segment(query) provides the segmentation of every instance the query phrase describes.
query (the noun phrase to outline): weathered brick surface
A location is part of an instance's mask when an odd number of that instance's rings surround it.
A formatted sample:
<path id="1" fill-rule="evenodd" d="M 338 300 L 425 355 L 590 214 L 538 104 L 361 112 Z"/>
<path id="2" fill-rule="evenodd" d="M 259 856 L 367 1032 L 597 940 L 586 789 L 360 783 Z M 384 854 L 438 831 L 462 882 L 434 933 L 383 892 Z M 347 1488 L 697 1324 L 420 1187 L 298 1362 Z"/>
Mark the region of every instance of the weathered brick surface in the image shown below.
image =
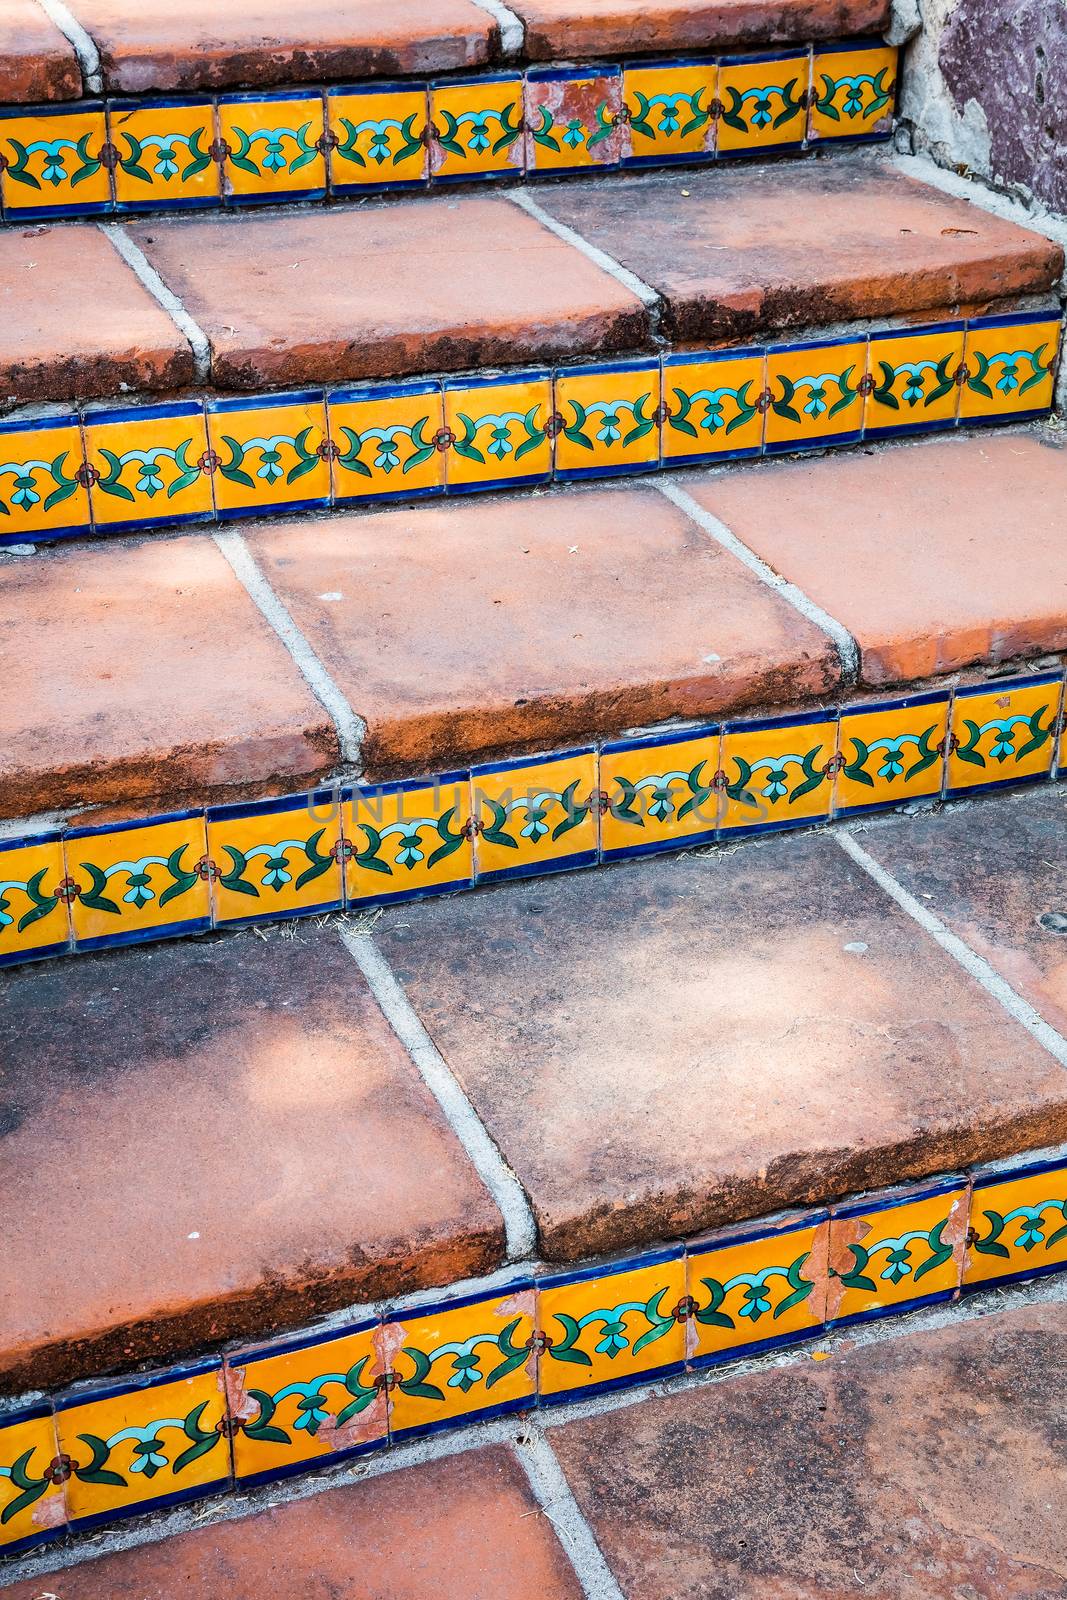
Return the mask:
<path id="1" fill-rule="evenodd" d="M 1067 1138 L 1067 1077 L 1057 1063 L 945 954 L 823 833 L 654 862 L 631 863 L 388 913 L 379 938 L 428 1029 L 532 1198 L 544 1248 L 555 1259 L 634 1245 L 1053 1143 Z"/>
<path id="2" fill-rule="evenodd" d="M 731 45 L 765 46 L 769 44 L 879 32 L 889 23 L 890 9 L 885 0 L 758 0 L 607 0 L 593 7 L 578 0 L 516 0 L 512 7 L 526 24 L 526 52 L 532 59 L 545 60 L 576 55 L 638 54 L 651 51 L 706 50 Z"/>
<path id="3" fill-rule="evenodd" d="M 29 103 L 78 98 L 82 91 L 81 72 L 72 46 L 36 0 L 6 0 L 0 15 L 0 104 Z"/>
<path id="4" fill-rule="evenodd" d="M 237 1335 L 265 1337 L 342 1305 L 454 1281 L 496 1266 L 504 1243 L 500 1215 L 335 932 L 304 925 L 293 931 L 121 951 L 11 973 L 0 991 L 0 1161 L 10 1193 L 19 1197 L 5 1232 L 5 1293 L 0 1300 L 0 1386 L 9 1392 L 57 1385 L 138 1361 L 161 1362 Z"/>

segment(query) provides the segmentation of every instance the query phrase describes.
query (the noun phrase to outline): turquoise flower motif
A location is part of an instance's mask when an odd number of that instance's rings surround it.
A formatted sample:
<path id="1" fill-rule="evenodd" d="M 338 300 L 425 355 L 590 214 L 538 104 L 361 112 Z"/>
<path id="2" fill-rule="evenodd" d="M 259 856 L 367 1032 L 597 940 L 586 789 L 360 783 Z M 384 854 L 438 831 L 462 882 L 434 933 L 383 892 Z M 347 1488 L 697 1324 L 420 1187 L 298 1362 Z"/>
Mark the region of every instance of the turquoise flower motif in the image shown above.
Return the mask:
<path id="1" fill-rule="evenodd" d="M 263 878 L 263 885 L 280 892 L 284 885 L 292 881 L 292 875 L 286 870 L 288 865 L 287 859 L 284 855 L 270 860 Z"/>
<path id="2" fill-rule="evenodd" d="M 529 819 L 525 826 L 520 830 L 521 836 L 529 838 L 535 842 L 548 833 L 548 826 L 544 819 L 544 809 L 537 808 L 529 811 Z"/>
<path id="3" fill-rule="evenodd" d="M 1029 1252 L 1045 1239 L 1043 1218 L 1040 1214 L 1033 1218 L 1027 1217 L 1021 1219 L 1021 1226 L 1016 1242 L 1018 1246 Z"/>
<path id="4" fill-rule="evenodd" d="M 479 1358 L 476 1351 L 457 1355 L 454 1359 L 453 1370 L 447 1381 L 449 1387 L 459 1387 L 465 1394 L 481 1380 L 483 1375 L 479 1366 Z"/>
<path id="5" fill-rule="evenodd" d="M 722 400 L 709 401 L 706 404 L 706 412 L 701 424 L 702 428 L 712 433 L 718 430 L 723 424 Z"/>
<path id="6" fill-rule="evenodd" d="M 129 903 L 141 908 L 155 897 L 149 883 L 149 878 L 147 872 L 141 872 L 129 876 L 129 888 L 123 896 L 124 903 Z"/>
<path id="7" fill-rule="evenodd" d="M 271 136 L 268 141 L 266 153 L 263 160 L 263 164 L 268 170 L 276 172 L 281 170 L 285 167 L 286 163 L 279 136 Z"/>
<path id="8" fill-rule="evenodd" d="M 175 154 L 172 146 L 160 146 L 158 157 L 153 170 L 166 180 L 173 178 L 178 170 Z"/>
<path id="9" fill-rule="evenodd" d="M 603 1336 L 596 1346 L 597 1352 L 605 1354 L 611 1359 L 615 1358 L 619 1353 L 628 1348 L 628 1340 L 625 1334 L 625 1323 L 619 1319 L 604 1324 L 604 1331 Z"/>
<path id="10" fill-rule="evenodd" d="M 1014 754 L 1014 729 L 998 729 L 990 750 L 992 758 L 1002 763 Z"/>
<path id="11" fill-rule="evenodd" d="M 39 503 L 40 497 L 36 490 L 35 481 L 32 476 L 21 476 L 14 479 L 15 490 L 11 497 L 13 504 L 29 509 L 33 505 Z"/>
<path id="12" fill-rule="evenodd" d="M 1001 378 L 997 380 L 996 387 L 1005 394 L 1018 388 L 1018 366 L 1017 362 L 1004 363 L 1003 373 Z"/>
<path id="13" fill-rule="evenodd" d="M 417 863 L 423 860 L 423 853 L 419 846 L 417 838 L 405 838 L 400 846 L 397 855 L 397 864 L 413 870 Z"/>
<path id="14" fill-rule="evenodd" d="M 900 775 L 903 771 L 904 761 L 903 757 L 899 752 L 887 750 L 884 754 L 883 761 L 879 775 L 884 778 L 893 779 Z"/>
<path id="15" fill-rule="evenodd" d="M 755 127 L 763 127 L 769 124 L 772 119 L 771 99 L 769 93 L 756 99 L 751 121 Z"/>
<path id="16" fill-rule="evenodd" d="M 508 423 L 503 423 L 493 428 L 491 432 L 491 442 L 488 448 L 490 453 L 500 459 L 512 452 L 512 445 L 510 439 L 510 432 Z"/>
<path id="17" fill-rule="evenodd" d="M 282 469 L 280 463 L 280 453 L 274 449 L 263 451 L 261 465 L 257 470 L 257 476 L 272 484 L 282 476 Z"/>
<path id="18" fill-rule="evenodd" d="M 320 1426 L 329 1419 L 329 1413 L 325 1408 L 324 1397 L 320 1392 L 300 1399 L 298 1407 L 298 1414 L 294 1423 L 295 1428 L 307 1431 L 312 1438 L 316 1435 Z"/>
<path id="19" fill-rule="evenodd" d="M 849 84 L 847 90 L 843 108 L 846 115 L 854 117 L 862 113 L 862 84 Z"/>
<path id="20" fill-rule="evenodd" d="M 374 130 L 369 147 L 369 153 L 372 159 L 380 165 L 388 159 L 390 151 L 390 139 L 388 129 L 380 128 Z"/>
<path id="21" fill-rule="evenodd" d="M 746 1299 L 739 1309 L 739 1314 L 755 1322 L 771 1309 L 770 1295 L 763 1285 L 754 1285 L 746 1287 Z"/>
<path id="22" fill-rule="evenodd" d="M 168 1460 L 163 1452 L 164 1448 L 161 1440 L 154 1438 L 146 1442 L 138 1441 L 135 1447 L 135 1457 L 131 1464 L 130 1470 L 134 1473 L 142 1473 L 151 1480 L 159 1470 L 168 1466 Z"/>
<path id="23" fill-rule="evenodd" d="M 821 415 L 827 408 L 825 398 L 825 389 L 823 385 L 812 390 L 810 398 L 804 407 L 804 411 L 811 416 Z"/>
<path id="24" fill-rule="evenodd" d="M 924 396 L 925 375 L 921 372 L 909 374 L 903 390 L 903 399 L 914 407 Z"/>
<path id="25" fill-rule="evenodd" d="M 58 151 L 49 151 L 46 157 L 42 174 L 45 180 L 57 186 L 66 180 L 67 176 L 62 153 Z"/>
<path id="26" fill-rule="evenodd" d="M 480 153 L 486 150 L 489 144 L 489 135 L 487 123 L 489 113 L 484 113 L 474 119 L 471 125 L 471 130 L 468 142 L 468 148 L 475 152 Z"/>
<path id="27" fill-rule="evenodd" d="M 887 1264 L 881 1275 L 882 1280 L 896 1284 L 911 1273 L 910 1254 L 909 1247 L 905 1244 L 896 1247 L 889 1252 L 887 1259 Z"/>
<path id="28" fill-rule="evenodd" d="M 773 801 L 779 799 L 786 793 L 787 785 L 786 774 L 782 771 L 772 771 L 769 775 L 767 784 L 763 790 L 764 797 Z"/>
<path id="29" fill-rule="evenodd" d="M 12 925 L 14 918 L 8 913 L 7 908 L 9 903 L 6 896 L 0 895 L 0 928 Z"/>
<path id="30" fill-rule="evenodd" d="M 675 808 L 669 787 L 653 789 L 651 803 L 648 805 L 648 815 L 658 821 L 664 821 L 673 814 Z"/>
<path id="31" fill-rule="evenodd" d="M 660 130 L 667 134 L 672 134 L 678 131 L 680 123 L 675 103 L 671 103 L 663 106 L 660 119 Z"/>
<path id="32" fill-rule="evenodd" d="M 384 439 L 379 442 L 377 455 L 375 463 L 376 468 L 383 471 L 387 474 L 399 466 L 399 457 L 398 448 L 394 439 Z"/>
<path id="33" fill-rule="evenodd" d="M 562 136 L 563 142 L 573 149 L 582 144 L 586 136 L 586 131 L 582 122 L 578 119 L 572 119 L 568 124 L 567 128 Z"/>
<path id="34" fill-rule="evenodd" d="M 605 415 L 597 436 L 600 441 L 609 445 L 613 444 L 621 438 L 621 428 L 616 412 L 610 412 Z"/>
<path id="35" fill-rule="evenodd" d="M 138 491 L 151 498 L 158 492 L 162 491 L 164 487 L 158 466 L 155 462 L 146 462 L 141 465 L 140 474 L 136 487 Z"/>

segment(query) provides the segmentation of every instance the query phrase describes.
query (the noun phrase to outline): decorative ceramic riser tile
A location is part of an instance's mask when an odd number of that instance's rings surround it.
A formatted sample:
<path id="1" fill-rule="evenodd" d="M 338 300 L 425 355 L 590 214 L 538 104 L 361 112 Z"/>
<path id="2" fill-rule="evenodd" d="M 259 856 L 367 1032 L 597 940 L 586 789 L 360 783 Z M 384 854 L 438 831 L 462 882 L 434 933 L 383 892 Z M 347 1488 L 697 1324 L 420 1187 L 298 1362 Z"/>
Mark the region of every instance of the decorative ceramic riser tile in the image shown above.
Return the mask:
<path id="1" fill-rule="evenodd" d="M 82 417 L 68 414 L 0 423 L 0 545 L 195 522 L 543 484 L 551 480 L 604 479 L 690 464 L 852 444 L 863 438 L 910 434 L 975 422 L 1007 422 L 1027 414 L 1037 392 L 1049 407 L 1060 332 L 1058 322 L 1032 317 L 1007 323 L 1008 344 L 1029 341 L 1040 356 L 1041 384 L 1018 397 L 1028 378 L 1005 350 L 1005 322 L 938 325 L 770 348 L 729 348 L 558 369 L 521 370 L 286 394 L 270 394 L 117 409 L 86 407 Z M 956 417 L 968 374 L 963 338 L 997 347 L 1001 381 L 981 418 Z"/>
<path id="2" fill-rule="evenodd" d="M 1064 685 L 1063 668 L 1056 673 L 768 719 L 645 734 L 572 750 L 522 756 L 472 769 L 366 788 L 340 788 L 0 843 L 0 966 L 68 952 L 178 935 L 239 922 L 285 919 L 463 890 L 496 879 L 551 872 L 828 822 L 836 815 L 890 809 L 914 801 L 1055 777 L 1057 721 Z"/>
<path id="3" fill-rule="evenodd" d="M 112 101 L 108 106 L 108 139 L 115 158 L 113 173 L 116 210 L 120 212 L 146 209 L 175 210 L 217 207 L 222 201 L 221 171 L 214 154 L 218 139 L 215 105 L 209 98 L 159 100 L 144 106 L 133 100 Z"/>
<path id="4" fill-rule="evenodd" d="M 826 1318 L 828 1323 L 869 1320 L 922 1303 L 951 1299 L 958 1292 L 962 1277 L 964 1249 L 967 1235 L 969 1193 L 967 1179 L 960 1176 L 921 1188 L 862 1199 L 831 1208 L 829 1278 Z"/>
<path id="5" fill-rule="evenodd" d="M 630 151 L 622 156 L 623 166 L 652 166 L 709 161 L 716 154 L 718 61 L 652 61 L 623 68 L 623 105 L 630 136 Z"/>
<path id="6" fill-rule="evenodd" d="M 5 220 L 12 222 L 104 213 L 112 209 L 111 178 L 104 159 L 107 142 L 106 116 L 103 102 L 93 101 L 76 105 L 0 111 L 0 157 L 4 158 L 0 180 Z"/>
<path id="7" fill-rule="evenodd" d="M 527 161 L 530 174 L 571 172 L 616 166 L 628 148 L 625 123 L 621 120 L 622 100 L 622 68 L 597 64 L 596 69 L 556 68 L 532 70 L 526 74 L 525 113 L 528 132 Z"/>
<path id="8" fill-rule="evenodd" d="M 807 130 L 807 102 L 811 69 L 810 51 L 806 50 L 724 58 L 719 65 L 718 98 L 721 108 L 717 149 L 720 155 L 755 155 L 803 146 Z"/>
<path id="9" fill-rule="evenodd" d="M 215 1358 L 0 1410 L 0 1551 L 9 1555 L 58 1536 L 198 1497 L 289 1477 L 423 1434 L 478 1423 L 499 1414 L 566 1402 L 818 1338 L 830 1327 L 885 1316 L 949 1298 L 990 1285 L 1067 1269 L 1067 1165 L 1061 1159 L 996 1166 L 861 1196 L 826 1210 L 780 1214 L 740 1227 L 562 1273 L 539 1267 L 531 1277 L 468 1287 L 433 1304 L 391 1305 L 376 1315 L 228 1354 L 224 1369 Z"/>
<path id="10" fill-rule="evenodd" d="M 424 185 L 429 175 L 429 157 L 426 139 L 429 116 L 428 88 L 424 85 L 377 83 L 371 85 L 333 88 L 326 92 L 328 130 L 332 145 L 330 153 L 330 193 L 339 196 Z"/>
<path id="11" fill-rule="evenodd" d="M 325 124 L 322 91 L 307 90 L 267 96 L 245 93 L 222 96 L 218 102 L 219 135 L 225 147 L 225 203 L 236 206 L 292 200 L 306 201 L 326 197 Z"/>
<path id="12" fill-rule="evenodd" d="M 521 175 L 526 169 L 526 134 L 524 130 L 524 84 L 520 74 L 439 82 L 430 86 L 430 171 L 436 182 L 449 183 Z"/>
<path id="13" fill-rule="evenodd" d="M 977 423 L 1040 415 L 1051 407 L 1061 335 L 1061 320 L 1057 314 L 1019 315 L 968 321 L 965 352 L 965 380 L 961 393 L 960 422 Z"/>
<path id="14" fill-rule="evenodd" d="M 1067 1163 L 1023 1165 L 1009 1175 L 984 1173 L 974 1175 L 963 1283 L 966 1292 L 994 1281 L 1010 1281 L 1042 1275 L 1067 1266 Z"/>
<path id="15" fill-rule="evenodd" d="M 859 140 L 884 138 L 891 132 L 896 92 L 897 50 L 878 41 L 854 41 L 836 45 L 814 47 L 808 126 L 808 139 L 820 142 L 833 139 Z"/>

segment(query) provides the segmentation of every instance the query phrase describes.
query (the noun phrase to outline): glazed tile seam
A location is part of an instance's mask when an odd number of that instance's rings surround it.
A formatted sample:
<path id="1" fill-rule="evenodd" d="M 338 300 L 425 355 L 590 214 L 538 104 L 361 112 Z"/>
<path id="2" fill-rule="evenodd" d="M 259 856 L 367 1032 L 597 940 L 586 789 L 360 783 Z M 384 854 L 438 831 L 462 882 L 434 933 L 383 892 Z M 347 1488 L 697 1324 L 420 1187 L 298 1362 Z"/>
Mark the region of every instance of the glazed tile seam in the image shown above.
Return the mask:
<path id="1" fill-rule="evenodd" d="M 1061 343 L 1062 317 L 1059 306 L 984 318 L 871 329 L 821 339 L 643 355 L 580 365 L 558 365 L 248 395 L 193 397 L 132 407 L 110 402 L 18 413 L 0 421 L 0 546 L 96 533 L 135 531 L 304 511 L 367 507 L 434 497 L 612 478 L 1036 418 L 1050 414 Z"/>
<path id="2" fill-rule="evenodd" d="M 267 800 L 214 805 L 174 814 L 6 838 L 0 846 L 0 966 L 253 923 L 319 915 L 476 888 L 505 879 L 593 867 L 624 858 L 710 845 L 872 813 L 1067 777 L 1067 734 L 1061 732 L 1064 663 L 1052 670 L 766 718 L 660 728 L 570 749 L 518 756 L 457 771 L 379 784 L 346 784 Z"/>
<path id="3" fill-rule="evenodd" d="M 899 53 L 879 40 L 863 39 L 758 52 L 590 63 L 581 67 L 533 65 L 474 76 L 170 96 L 148 102 L 118 96 L 70 103 L 0 108 L 0 181 L 6 222 L 131 211 L 219 208 L 464 183 L 712 162 L 760 153 L 795 153 L 831 144 L 867 143 L 890 138 L 896 99 Z"/>
<path id="4" fill-rule="evenodd" d="M 962 1294 L 1067 1270 L 1067 1168 L 1062 1151 L 1041 1150 L 808 1209 L 775 1214 L 671 1244 L 568 1267 L 536 1263 L 524 1278 L 502 1283 L 500 1274 L 442 1291 L 435 1305 L 424 1295 L 342 1314 L 303 1333 L 125 1378 L 89 1380 L 52 1396 L 5 1403 L 0 1419 L 0 1530 L 11 1555 L 59 1537 L 173 1504 L 293 1477 L 418 1436 L 474 1426 L 491 1417 L 573 1404 L 680 1373 L 735 1363 L 920 1307 L 955 1303 Z M 360 1431 L 346 1433 L 334 1416 L 368 1414 Z"/>

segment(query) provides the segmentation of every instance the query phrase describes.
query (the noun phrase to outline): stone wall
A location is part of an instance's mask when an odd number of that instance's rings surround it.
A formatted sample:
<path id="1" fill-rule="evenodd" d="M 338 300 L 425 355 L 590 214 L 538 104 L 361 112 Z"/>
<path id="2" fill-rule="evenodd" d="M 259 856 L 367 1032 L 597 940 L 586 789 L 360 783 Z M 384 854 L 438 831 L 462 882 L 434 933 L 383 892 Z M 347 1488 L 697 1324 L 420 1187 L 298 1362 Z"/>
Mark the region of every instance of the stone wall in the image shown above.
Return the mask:
<path id="1" fill-rule="evenodd" d="M 984 177 L 1016 197 L 1061 214 L 1067 214 L 1067 0 L 921 0 L 922 28 L 906 50 L 901 116 L 910 129 L 916 153 L 928 153 L 943 165 Z M 904 37 L 919 20 L 918 0 L 897 0 L 897 36 Z"/>

